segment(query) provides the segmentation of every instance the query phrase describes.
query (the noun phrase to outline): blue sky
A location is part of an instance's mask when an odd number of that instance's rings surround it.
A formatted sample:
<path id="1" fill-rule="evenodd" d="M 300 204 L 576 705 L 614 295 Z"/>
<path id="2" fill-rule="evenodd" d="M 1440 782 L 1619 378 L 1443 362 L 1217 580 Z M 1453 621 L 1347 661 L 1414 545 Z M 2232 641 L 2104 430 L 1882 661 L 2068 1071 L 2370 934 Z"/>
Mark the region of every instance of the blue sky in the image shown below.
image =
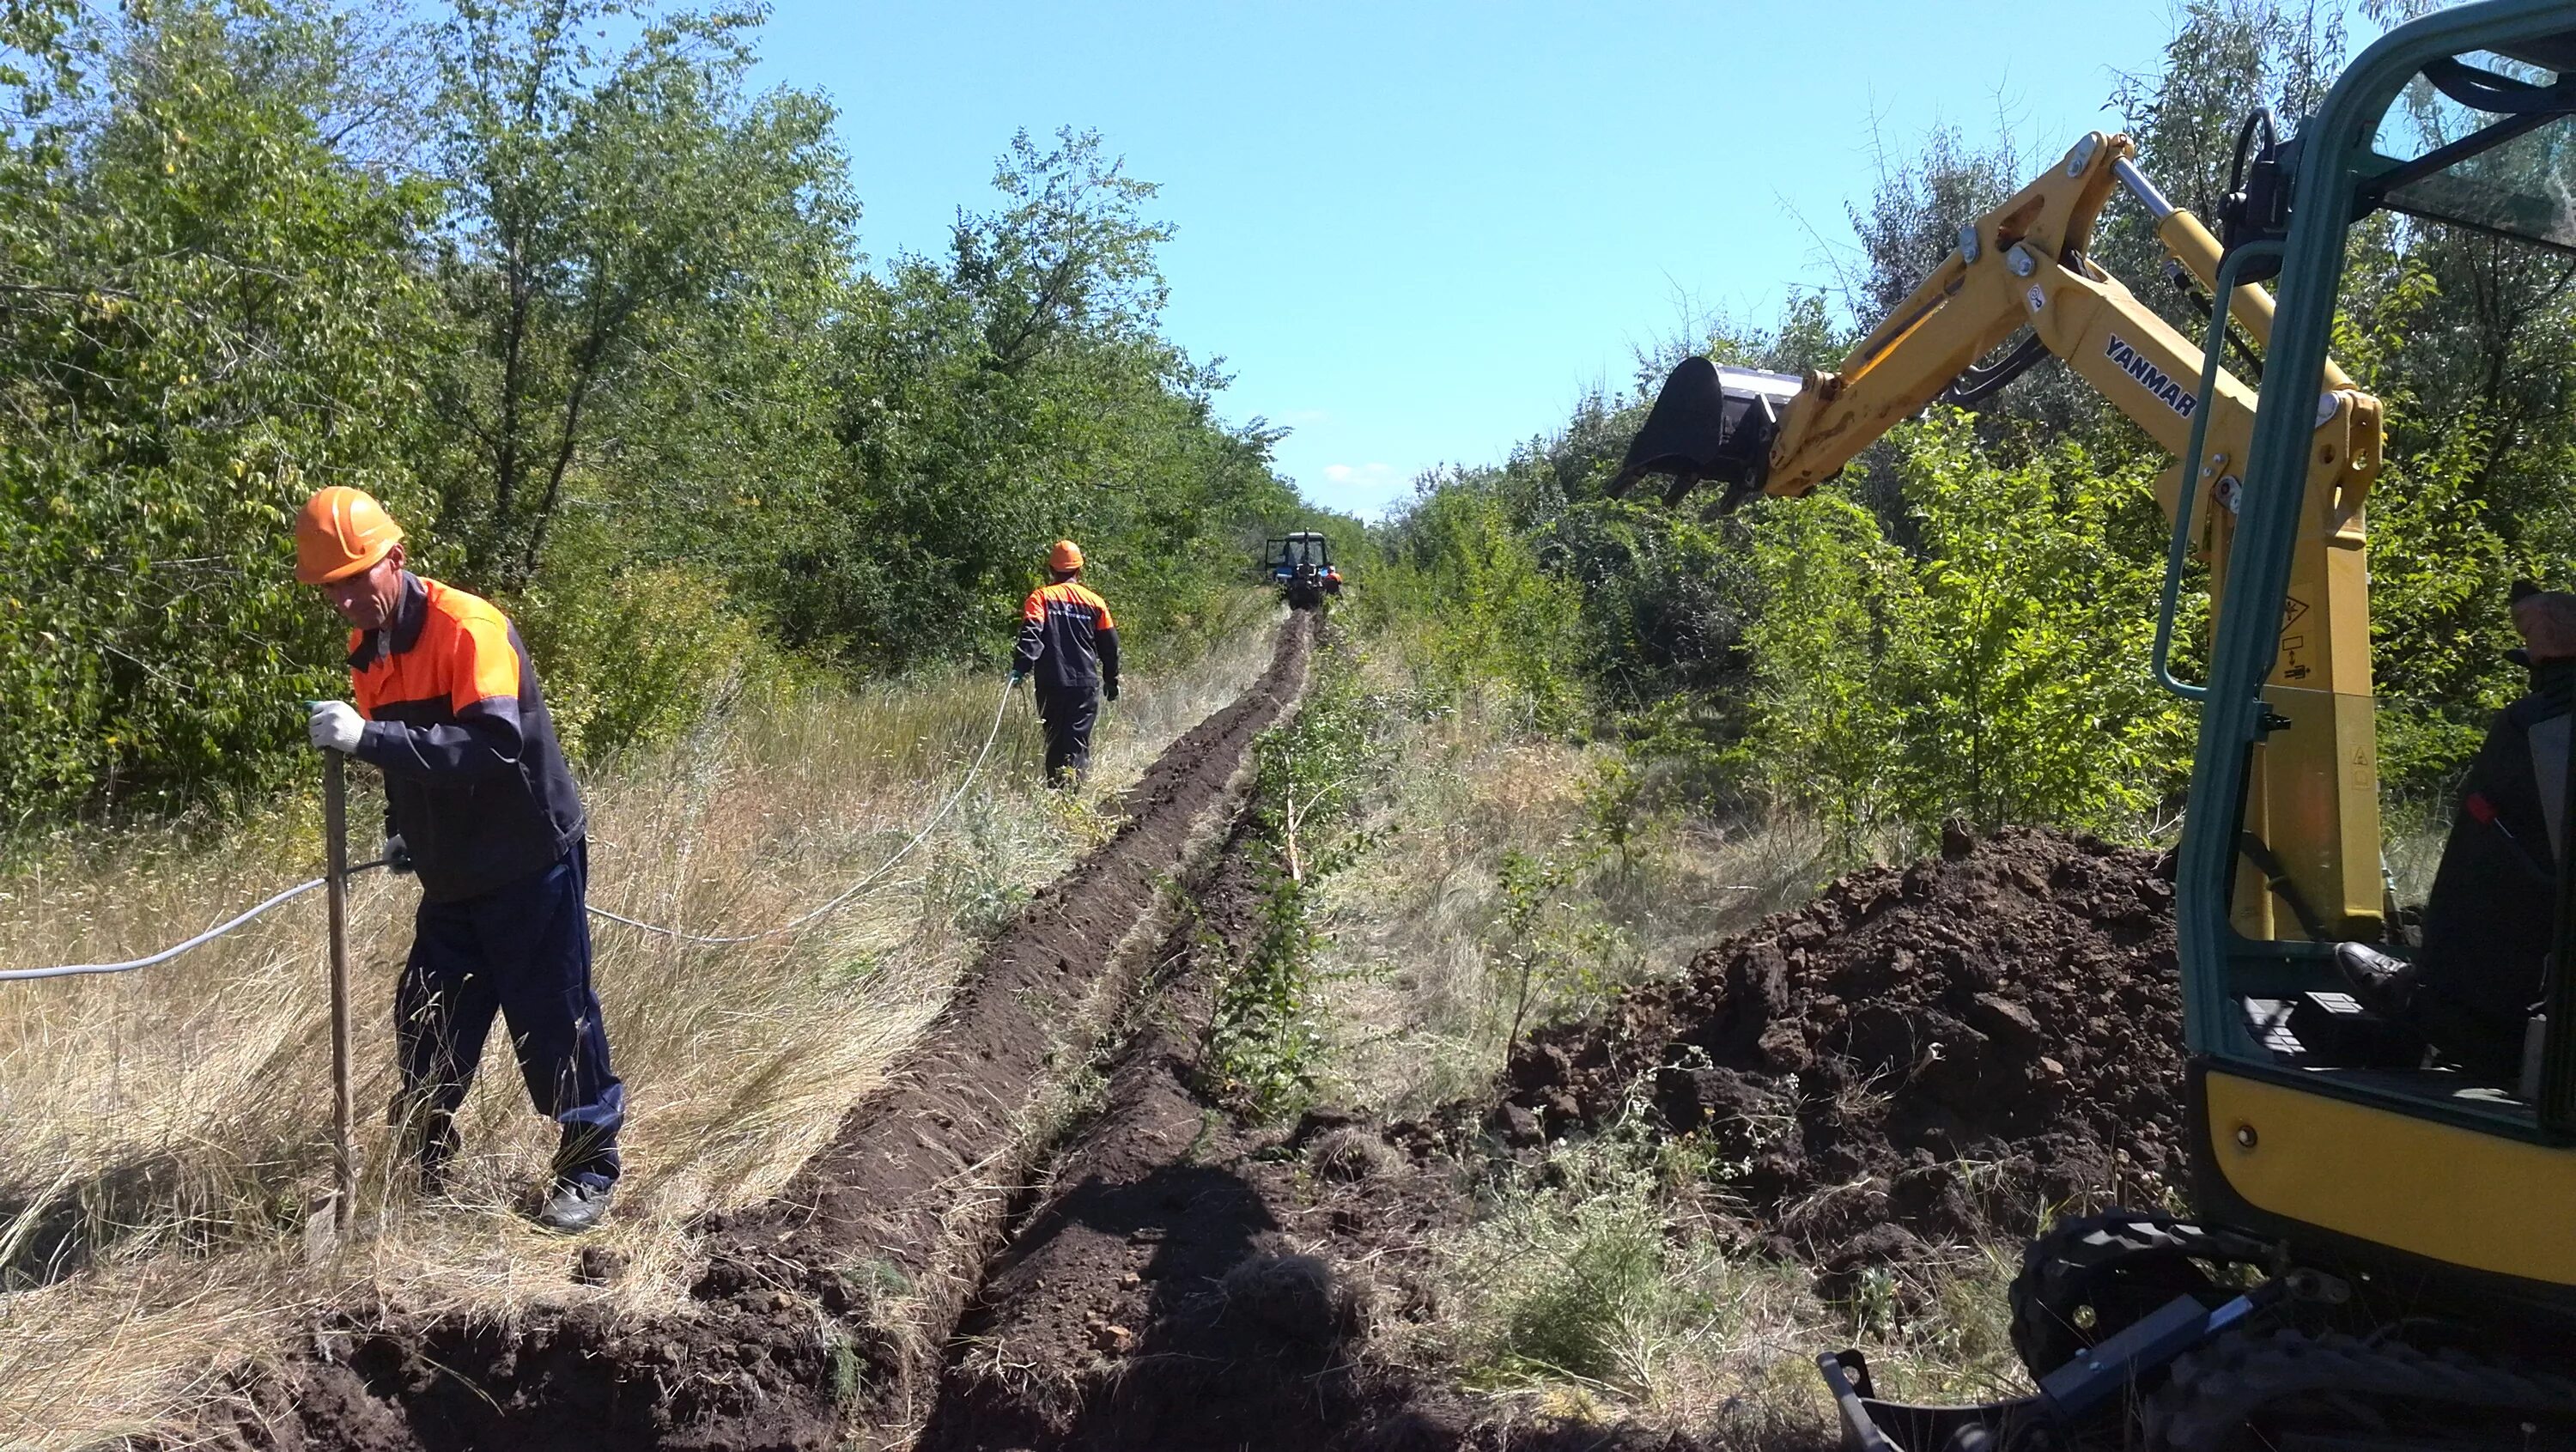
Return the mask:
<path id="1" fill-rule="evenodd" d="M 2114 119 L 2104 107 L 2122 72 L 2152 73 L 2174 22 L 2167 0 L 2096 0 L 2039 11 L 1978 0 L 1704 3 L 1041 3 L 908 0 L 781 0 L 764 38 L 762 80 L 824 91 L 838 104 L 871 256 L 940 249 L 957 206 L 986 207 L 993 160 L 1016 128 L 1095 127 L 1137 176 L 1160 183 L 1159 213 L 1178 229 L 1165 254 L 1171 334 L 1198 355 L 1223 355 L 1235 376 L 1223 412 L 1291 427 L 1279 465 L 1317 503 L 1367 513 L 1407 496 L 1415 473 L 1443 462 L 1486 462 L 1559 423 L 1587 387 L 1629 382 L 1635 354 L 1710 309 L 1767 321 L 1789 289 L 1829 279 L 1825 248 L 1847 245 L 1843 203 L 1867 198 L 1880 144 L 1899 155 L 1935 124 L 2057 148 Z"/>

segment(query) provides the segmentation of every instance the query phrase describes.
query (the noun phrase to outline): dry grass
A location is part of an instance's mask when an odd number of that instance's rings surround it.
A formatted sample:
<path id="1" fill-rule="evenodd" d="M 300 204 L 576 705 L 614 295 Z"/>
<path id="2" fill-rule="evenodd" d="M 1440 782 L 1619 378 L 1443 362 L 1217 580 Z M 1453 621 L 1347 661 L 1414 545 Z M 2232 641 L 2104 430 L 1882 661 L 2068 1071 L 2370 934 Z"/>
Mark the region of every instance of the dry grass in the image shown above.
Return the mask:
<path id="1" fill-rule="evenodd" d="M 1812 1365 L 1816 1352 L 1856 1345 L 1865 1349 L 1882 1395 L 1930 1402 L 1991 1400 L 2027 1393 L 2008 1339 L 2004 1305 L 2012 1258 L 2000 1249 L 1961 1247 L 1937 1266 L 1868 1277 L 1851 1303 L 1821 1302 L 1804 1267 L 1757 1253 L 1751 1229 L 1716 1212 L 1690 1142 L 1661 1142 L 1634 1121 L 1592 1141 L 1555 1148 L 1540 1165 L 1499 1174 L 1475 1223 L 1441 1243 L 1445 1315 L 1439 1323 L 1399 1331 L 1393 1354 L 1452 1376 L 1495 1399 L 1499 1415 L 1536 1414 L 1682 1430 L 1710 1445 L 1759 1449 L 1830 1444 L 1834 1412 Z"/>
<path id="2" fill-rule="evenodd" d="M 1825 874 L 1822 834 L 1797 822 L 1727 823 L 1684 817 L 1645 822 L 1625 853 L 1603 850 L 1587 832 L 1597 773 L 1612 752 L 1518 729 L 1509 706 L 1470 699 L 1458 711 L 1402 712 L 1407 672 L 1396 644 L 1378 641 L 1363 655 L 1368 689 L 1389 701 L 1390 790 L 1360 825 L 1370 845 L 1353 867 L 1327 881 L 1320 920 L 1335 1046 L 1328 1070 L 1331 1097 L 1403 1116 L 1479 1091 L 1501 1064 L 1519 993 L 1514 948 L 1544 956 L 1526 1028 L 1593 1008 L 1620 985 L 1677 974 L 1701 948 L 1811 894 Z M 1553 863 L 1564 875 L 1528 944 L 1507 944 L 1502 864 L 1510 852 Z"/>
<path id="3" fill-rule="evenodd" d="M 1267 622 L 1164 676 L 1136 675 L 1104 721 L 1092 781 L 1077 800 L 1058 799 L 1038 781 L 1038 737 L 1024 699 L 1013 704 L 990 768 L 940 830 L 878 888 L 802 934 L 734 947 L 701 947 L 598 923 L 596 976 L 631 1105 L 617 1215 L 590 1243 L 628 1255 L 634 1269 L 611 1289 L 575 1286 L 570 1247 L 522 1218 L 552 1143 L 552 1125 L 530 1114 L 504 1043 L 492 1046 L 462 1125 L 468 1145 L 453 1203 L 422 1204 L 389 1151 L 390 997 L 415 889 L 371 873 L 351 893 L 361 1139 L 360 1235 L 326 1257 L 303 1253 L 304 1210 L 328 1185 L 330 1104 L 320 896 L 172 964 L 119 977 L 0 985 L 0 1449 L 70 1448 L 141 1435 L 201 1412 L 224 1363 L 268 1353 L 311 1307 L 376 1301 L 510 1315 L 534 1303 L 596 1298 L 635 1311 L 675 1301 L 687 1282 L 685 1223 L 705 1210 L 755 1202 L 777 1190 L 936 1012 L 983 935 L 1106 830 L 1101 806 L 1180 733 L 1238 694 L 1268 659 Z M 882 863 L 948 795 L 991 720 L 1000 682 L 978 674 L 767 704 L 710 724 L 694 742 L 589 780 L 594 903 L 703 934 L 755 929 L 788 920 Z M 0 870 L 0 963 L 15 966 L 121 957 L 161 947 L 314 870 L 319 845 L 310 807 L 291 807 L 216 850 L 153 833 L 46 844 Z"/>
<path id="4" fill-rule="evenodd" d="M 1823 834 L 1797 821 L 1722 822 L 1678 816 L 1634 823 L 1626 852 L 1602 848 L 1599 781 L 1613 752 L 1528 732 L 1508 704 L 1468 701 L 1458 710 L 1408 712 L 1402 642 L 1378 639 L 1364 656 L 1370 687 L 1390 702 L 1388 790 L 1363 823 L 1368 847 L 1322 890 L 1326 1097 L 1400 1118 L 1487 1094 L 1505 1056 L 1524 966 L 1540 964 L 1528 1026 L 1596 1010 L 1623 985 L 1678 976 L 1701 949 L 1809 896 L 1833 870 Z M 2004 1331 L 2005 1252 L 1963 1245 L 1932 1269 L 1867 1279 L 1851 1304 L 1820 1301 L 1807 1268 L 1762 1253 L 1760 1229 L 1739 1219 L 1702 1143 L 1655 1134 L 1642 1104 L 1618 1127 L 1591 1141 L 1553 1147 L 1534 1166 L 1493 1166 L 1474 1224 L 1441 1242 L 1443 1318 L 1431 1326 L 1397 1330 L 1381 1352 L 1493 1397 L 1498 1419 L 1640 1420 L 1718 1445 L 1763 1448 L 1829 1444 L 1834 1416 L 1812 1362 L 1819 1350 L 1862 1345 L 1883 1388 L 1928 1399 L 1983 1399 L 2014 1392 L 2019 1374 Z M 1555 867 L 1536 895 L 1522 887 L 1519 921 L 1503 864 L 1511 853 Z"/>

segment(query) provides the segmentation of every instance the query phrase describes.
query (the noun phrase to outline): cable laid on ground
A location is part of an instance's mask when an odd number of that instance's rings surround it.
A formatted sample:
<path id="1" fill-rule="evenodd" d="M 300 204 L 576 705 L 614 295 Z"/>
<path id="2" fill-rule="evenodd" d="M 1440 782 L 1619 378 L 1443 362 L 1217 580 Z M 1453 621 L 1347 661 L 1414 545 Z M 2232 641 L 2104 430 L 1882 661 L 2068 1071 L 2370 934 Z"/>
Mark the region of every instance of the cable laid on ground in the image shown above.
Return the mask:
<path id="1" fill-rule="evenodd" d="M 1013 687 L 1006 684 L 985 739 L 956 789 L 903 847 L 854 885 L 810 912 L 779 926 L 744 935 L 708 936 L 686 933 L 673 928 L 643 922 L 591 905 L 590 914 L 650 933 L 688 942 L 712 945 L 737 945 L 788 933 L 833 912 L 876 883 L 915 850 L 960 803 L 990 754 L 1006 715 Z"/>
<path id="2" fill-rule="evenodd" d="M 739 936 L 702 936 L 644 922 L 592 905 L 587 910 L 594 916 L 651 933 L 690 942 L 714 945 L 738 945 L 793 931 L 836 910 L 879 881 L 906 858 L 954 810 L 990 755 L 1007 712 L 1012 687 L 1006 684 L 987 735 L 954 793 L 902 848 L 857 883 L 810 912 L 777 927 Z M 163 963 L 230 933 L 278 907 L 324 885 L 327 879 L 317 877 L 286 889 L 238 915 L 183 942 L 149 956 L 121 962 L 0 970 L 0 982 L 125 973 Z M 381 859 L 347 868 L 349 875 L 387 864 Z"/>
<path id="3" fill-rule="evenodd" d="M 324 885 L 327 878 L 314 878 L 280 892 L 235 917 L 170 948 L 143 958 L 110 963 L 65 965 L 44 968 L 0 970 L 0 981 L 19 981 L 88 975 L 115 974 L 157 965 L 221 937 L 293 899 Z M 382 859 L 346 869 L 350 874 L 385 865 Z"/>

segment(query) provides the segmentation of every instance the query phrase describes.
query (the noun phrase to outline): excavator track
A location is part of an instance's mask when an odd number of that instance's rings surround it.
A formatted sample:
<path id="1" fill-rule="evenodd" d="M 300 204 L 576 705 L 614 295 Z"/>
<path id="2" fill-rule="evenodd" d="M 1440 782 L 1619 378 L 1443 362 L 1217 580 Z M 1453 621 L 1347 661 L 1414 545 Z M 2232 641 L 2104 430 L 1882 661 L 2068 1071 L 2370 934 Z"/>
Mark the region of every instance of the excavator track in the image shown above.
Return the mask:
<path id="1" fill-rule="evenodd" d="M 2165 1383 L 2149 1396 L 2143 1411 L 2147 1447 L 2153 1452 L 2481 1452 L 2568 1452 L 2576 1447 L 2576 1381 L 2560 1374 L 2510 1367 L 2451 1348 L 2432 1353 L 2390 1339 L 2368 1342 L 2340 1334 L 2315 1335 L 2287 1328 L 2227 1336 L 2176 1360 Z"/>
<path id="2" fill-rule="evenodd" d="M 2027 1370 L 2036 1380 L 2183 1294 L 2215 1306 L 2238 1292 L 2212 1275 L 2210 1268 L 2262 1264 L 2268 1259 L 2269 1246 L 2249 1236 L 2149 1212 L 2118 1210 L 2064 1222 L 2025 1246 L 2022 1267 L 2010 1286 L 2011 1339 Z"/>

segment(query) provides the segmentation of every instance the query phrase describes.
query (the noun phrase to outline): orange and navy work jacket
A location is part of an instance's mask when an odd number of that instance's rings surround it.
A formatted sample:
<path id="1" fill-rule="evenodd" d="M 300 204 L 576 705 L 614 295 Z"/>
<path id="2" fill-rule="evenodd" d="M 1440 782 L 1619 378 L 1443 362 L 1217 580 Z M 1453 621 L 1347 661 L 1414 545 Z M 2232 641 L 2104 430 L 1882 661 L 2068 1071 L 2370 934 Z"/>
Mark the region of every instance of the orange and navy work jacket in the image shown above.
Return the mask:
<path id="1" fill-rule="evenodd" d="M 1106 600 L 1075 580 L 1043 586 L 1026 597 L 1015 661 L 1016 668 L 1034 675 L 1038 689 L 1052 693 L 1086 695 L 1101 683 L 1115 687 L 1119 678 L 1119 657 L 1114 624 Z"/>
<path id="2" fill-rule="evenodd" d="M 582 838 L 585 818 L 525 647 L 506 615 L 481 598 L 405 572 L 402 598 L 393 621 L 381 630 L 351 633 L 349 659 L 358 710 L 368 721 L 355 755 L 385 771 L 389 830 L 403 836 L 428 901 L 468 899 L 548 869 Z"/>

